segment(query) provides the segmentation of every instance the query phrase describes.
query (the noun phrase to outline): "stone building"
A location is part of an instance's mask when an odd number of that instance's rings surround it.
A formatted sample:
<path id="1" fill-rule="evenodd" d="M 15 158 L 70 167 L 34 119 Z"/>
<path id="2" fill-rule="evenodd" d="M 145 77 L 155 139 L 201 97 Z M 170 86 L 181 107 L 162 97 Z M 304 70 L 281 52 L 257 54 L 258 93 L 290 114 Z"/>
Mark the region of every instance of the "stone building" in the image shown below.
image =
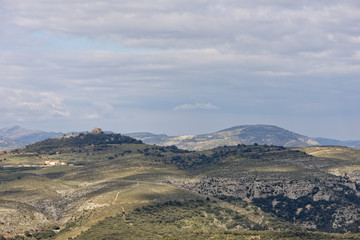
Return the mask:
<path id="1" fill-rule="evenodd" d="M 101 128 L 94 128 L 92 131 L 92 133 L 96 134 L 103 133 L 103 132 Z"/>

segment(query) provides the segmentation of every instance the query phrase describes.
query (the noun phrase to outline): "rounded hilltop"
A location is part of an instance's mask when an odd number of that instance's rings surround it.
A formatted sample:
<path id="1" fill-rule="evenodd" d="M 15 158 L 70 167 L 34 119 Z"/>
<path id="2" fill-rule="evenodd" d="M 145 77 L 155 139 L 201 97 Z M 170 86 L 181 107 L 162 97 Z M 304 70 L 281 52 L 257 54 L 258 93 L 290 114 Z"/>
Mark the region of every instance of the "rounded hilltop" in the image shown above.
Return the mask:
<path id="1" fill-rule="evenodd" d="M 137 140 L 133 138 L 119 134 L 111 133 L 104 133 L 101 128 L 96 128 L 89 132 L 79 133 L 54 139 L 47 139 L 43 141 L 32 144 L 25 147 L 25 151 L 30 152 L 45 152 L 52 151 L 55 149 L 62 149 L 63 152 L 70 149 L 80 148 L 88 146 L 102 146 L 114 144 L 142 144 L 142 140 Z"/>

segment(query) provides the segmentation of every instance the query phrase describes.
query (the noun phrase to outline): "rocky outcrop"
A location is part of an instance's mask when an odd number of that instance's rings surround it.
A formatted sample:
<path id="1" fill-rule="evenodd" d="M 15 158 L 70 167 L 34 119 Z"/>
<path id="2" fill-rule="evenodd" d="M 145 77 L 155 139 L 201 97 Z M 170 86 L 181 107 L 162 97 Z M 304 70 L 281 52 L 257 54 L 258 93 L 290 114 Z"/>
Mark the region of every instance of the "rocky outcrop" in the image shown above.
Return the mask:
<path id="1" fill-rule="evenodd" d="M 360 217 L 360 213 L 358 209 L 360 206 L 359 190 L 360 186 L 355 183 L 340 177 L 324 176 L 323 178 L 313 179 L 283 180 L 275 179 L 264 179 L 251 177 L 233 178 L 221 178 L 207 177 L 197 180 L 169 180 L 172 184 L 194 192 L 216 197 L 230 197 L 240 199 L 259 206 L 264 211 L 271 212 L 280 217 L 299 226 L 320 231 L 333 232 L 359 232 L 358 225 Z"/>

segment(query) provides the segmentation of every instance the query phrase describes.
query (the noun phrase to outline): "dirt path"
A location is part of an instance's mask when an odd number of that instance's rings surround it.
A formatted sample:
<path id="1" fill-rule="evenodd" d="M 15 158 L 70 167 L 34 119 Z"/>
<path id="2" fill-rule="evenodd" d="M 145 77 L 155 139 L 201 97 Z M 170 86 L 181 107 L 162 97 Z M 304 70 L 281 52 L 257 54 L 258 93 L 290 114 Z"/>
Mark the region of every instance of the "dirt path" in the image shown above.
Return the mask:
<path id="1" fill-rule="evenodd" d="M 126 222 L 126 215 L 125 208 L 122 206 L 119 207 L 122 209 L 122 217 L 125 222 Z M 112 205 L 115 205 L 119 195 L 122 191 L 119 191 L 116 195 L 112 203 Z"/>
<path id="2" fill-rule="evenodd" d="M 128 190 L 122 190 L 118 192 L 117 193 L 112 203 L 112 205 L 115 205 L 117 200 L 118 200 L 119 195 L 122 191 L 123 192 Z M 133 188 L 137 188 L 139 186 L 139 182 L 137 180 L 135 187 Z"/>
<path id="3" fill-rule="evenodd" d="M 117 193 L 112 203 L 112 205 L 115 205 L 117 200 L 118 200 L 119 194 L 122 192 L 124 192 L 124 190 L 122 190 L 118 192 Z M 126 212 L 124 207 L 122 206 L 119 207 L 122 209 L 122 213 L 123 215 L 122 217 L 125 222 L 126 222 Z M 139 185 L 139 182 L 137 182 L 135 186 L 136 189 Z"/>
<path id="4" fill-rule="evenodd" d="M 117 200 L 119 195 L 122 191 L 119 191 L 116 195 L 115 199 L 114 199 L 112 203 L 114 206 Z"/>

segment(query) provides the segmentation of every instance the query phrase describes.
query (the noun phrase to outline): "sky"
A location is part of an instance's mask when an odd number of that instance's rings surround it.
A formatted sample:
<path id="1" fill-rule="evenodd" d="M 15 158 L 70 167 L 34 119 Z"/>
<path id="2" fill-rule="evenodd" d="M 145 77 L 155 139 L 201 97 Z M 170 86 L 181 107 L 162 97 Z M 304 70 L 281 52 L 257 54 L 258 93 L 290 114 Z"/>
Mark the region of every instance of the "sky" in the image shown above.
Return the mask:
<path id="1" fill-rule="evenodd" d="M 356 0 L 217 0 L 133 0 L 0 0 L 0 128 L 18 125 L 31 129 L 66 132 L 88 130 L 96 127 L 122 133 L 139 132 L 143 131 L 173 135 L 209 133 L 237 125 L 254 124 L 271 124 L 311 137 L 324 137 L 340 139 L 360 139 L 360 1 Z"/>

